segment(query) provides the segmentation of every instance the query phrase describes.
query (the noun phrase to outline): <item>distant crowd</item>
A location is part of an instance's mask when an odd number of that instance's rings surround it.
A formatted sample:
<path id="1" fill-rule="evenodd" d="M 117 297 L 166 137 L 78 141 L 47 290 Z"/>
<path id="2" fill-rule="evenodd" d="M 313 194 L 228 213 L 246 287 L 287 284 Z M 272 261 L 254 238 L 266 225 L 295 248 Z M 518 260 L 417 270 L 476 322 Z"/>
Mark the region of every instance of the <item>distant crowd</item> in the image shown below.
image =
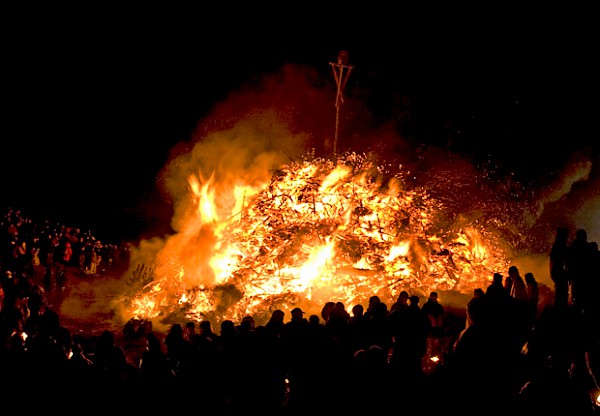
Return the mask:
<path id="1" fill-rule="evenodd" d="M 81 275 L 87 275 L 91 277 L 100 275 L 102 270 L 119 268 L 128 263 L 129 246 L 125 241 L 113 242 L 103 242 L 89 231 L 84 232 L 79 228 L 46 220 L 42 221 L 35 221 L 17 209 L 9 208 L 0 218 L 0 264 L 5 273 L 9 272 L 15 276 L 26 276 L 35 284 L 43 285 L 46 290 L 52 290 L 57 287 L 65 276 L 64 272 L 68 268 L 77 268 Z"/>
<path id="2" fill-rule="evenodd" d="M 600 391 L 596 378 L 600 370 L 600 317 L 597 298 L 600 293 L 600 254 L 596 243 L 587 241 L 586 231 L 577 229 L 572 240 L 567 229 L 557 228 L 556 240 L 549 252 L 549 268 L 554 286 L 554 300 L 541 306 L 538 283 L 531 272 L 522 273 L 515 265 L 491 275 L 488 286 L 475 289 L 465 308 L 463 322 L 457 328 L 437 291 L 430 292 L 426 299 L 403 290 L 390 306 L 374 294 L 366 305 L 347 305 L 335 300 L 325 303 L 320 313 L 308 315 L 301 309 L 274 310 L 265 325 L 257 325 L 251 315 L 238 322 L 224 320 L 216 329 L 209 320 L 174 323 L 165 334 L 153 330 L 151 322 L 131 320 L 122 330 L 126 342 L 144 341 L 144 349 L 133 362 L 109 329 L 92 338 L 68 330 L 49 296 L 60 291 L 64 270 L 69 267 L 79 271 L 81 278 L 91 278 L 105 268 L 128 264 L 126 245 L 109 244 L 69 226 L 32 223 L 17 210 L 9 209 L 0 225 L 0 297 L 0 369 L 3 397 L 24 409 L 73 409 L 70 403 L 85 403 L 83 409 L 113 411 L 186 410 L 215 415 L 238 415 L 254 413 L 276 415 L 398 413 L 524 414 L 533 415 L 565 409 L 572 415 L 597 415 L 600 403 L 594 403 Z"/>

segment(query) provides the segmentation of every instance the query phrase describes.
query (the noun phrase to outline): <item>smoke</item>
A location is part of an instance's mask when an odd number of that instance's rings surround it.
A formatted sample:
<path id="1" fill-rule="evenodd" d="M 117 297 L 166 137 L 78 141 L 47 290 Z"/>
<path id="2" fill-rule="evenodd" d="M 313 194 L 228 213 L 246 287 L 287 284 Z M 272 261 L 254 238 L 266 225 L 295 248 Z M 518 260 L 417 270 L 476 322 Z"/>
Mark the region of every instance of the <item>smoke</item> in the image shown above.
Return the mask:
<path id="1" fill-rule="evenodd" d="M 600 155 L 589 153 L 575 152 L 571 157 L 568 163 L 559 173 L 557 179 L 541 192 L 537 221 L 566 227 L 570 229 L 572 236 L 577 228 L 582 228 L 586 230 L 590 241 L 600 241 Z M 555 236 L 552 231 L 551 237 Z"/>
<path id="2" fill-rule="evenodd" d="M 172 226 L 175 231 L 181 231 L 183 225 L 188 226 L 190 222 L 190 210 L 195 210 L 195 205 L 190 200 L 189 177 L 197 177 L 202 183 L 212 177 L 215 194 L 219 196 L 219 203 L 224 212 L 230 212 L 234 201 L 232 190 L 235 185 L 253 185 L 264 182 L 268 179 L 272 172 L 283 164 L 300 158 L 304 151 L 305 134 L 294 135 L 273 110 L 252 113 L 246 119 L 242 119 L 229 130 L 210 133 L 195 145 L 189 153 L 175 158 L 165 169 L 165 185 L 174 202 L 175 211 Z"/>
<path id="3" fill-rule="evenodd" d="M 586 230 L 588 234 L 588 240 L 593 241 L 600 242 L 600 155 L 596 155 L 596 158 L 593 162 L 592 159 L 587 159 L 587 167 L 589 164 L 590 174 L 573 186 L 572 198 L 570 200 L 570 204 L 573 208 L 572 221 L 575 228 L 582 228 Z M 591 156 L 585 156 L 586 159 Z"/>
<path id="4" fill-rule="evenodd" d="M 183 275 L 182 286 L 211 286 L 215 284 L 209 265 L 211 250 L 218 243 L 213 233 L 205 231 L 201 226 L 194 186 L 210 182 L 219 217 L 232 212 L 235 203 L 234 188 L 241 186 L 251 186 L 267 182 L 273 172 L 285 164 L 299 160 L 308 152 L 323 151 L 325 145 L 316 138 L 325 136 L 334 116 L 331 92 L 318 86 L 317 75 L 313 70 L 287 65 L 278 73 L 250 82 L 240 90 L 231 93 L 227 100 L 216 105 L 212 112 L 200 121 L 190 142 L 180 143 L 172 149 L 169 161 L 160 172 L 160 183 L 164 198 L 172 203 L 173 213 L 170 223 L 171 233 L 142 240 L 132 248 L 129 269 L 113 287 L 99 285 L 95 287 L 95 297 L 108 300 L 98 308 L 112 311 L 115 322 L 126 323 L 132 316 L 122 300 L 153 283 L 152 276 L 157 267 L 164 268 L 174 267 L 168 274 L 177 276 L 178 272 L 168 256 L 172 253 L 178 253 L 177 266 L 189 271 Z M 72 293 L 89 297 L 90 285 Z M 81 309 L 81 303 L 75 299 L 70 303 L 69 310 Z M 155 327 L 162 326 L 160 319 L 152 319 Z"/>
<path id="5" fill-rule="evenodd" d="M 578 228 L 584 228 L 588 233 L 588 237 L 589 241 L 593 241 L 600 242 L 600 197 L 597 191 L 595 197 L 591 197 L 582 201 L 580 208 L 573 214 L 573 219 Z M 594 186 L 596 190 L 600 189 L 600 182 L 595 182 Z"/>
<path id="6" fill-rule="evenodd" d="M 542 208 L 546 203 L 555 202 L 567 194 L 573 189 L 573 185 L 578 182 L 587 180 L 591 171 L 592 163 L 590 160 L 576 160 L 573 164 L 567 167 L 567 168 L 561 175 L 555 186 L 550 189 L 547 196 L 544 196 L 539 203 Z"/>
<path id="7" fill-rule="evenodd" d="M 60 304 L 60 310 L 61 320 L 68 322 L 75 322 L 75 326 L 80 329 L 88 326 L 89 332 L 98 333 L 103 329 L 114 330 L 120 330 L 123 323 L 122 311 L 119 310 L 126 286 L 123 281 L 110 278 L 96 277 L 73 279 L 68 283 L 68 291 Z"/>
<path id="8" fill-rule="evenodd" d="M 548 189 L 542 191 L 541 197 L 538 202 L 538 207 L 537 216 L 531 220 L 536 221 L 543 213 L 548 204 L 555 203 L 563 198 L 569 198 L 569 194 L 573 191 L 576 184 L 587 181 L 590 177 L 592 169 L 592 161 L 586 156 L 579 154 L 574 154 L 571 160 L 564 170 L 560 172 L 559 176 L 554 182 L 549 185 Z"/>
<path id="9" fill-rule="evenodd" d="M 571 239 L 577 229 L 581 228 L 587 231 L 589 241 L 600 241 L 600 177 L 599 172 L 600 156 L 588 153 L 575 152 L 557 176 L 547 187 L 540 189 L 535 212 L 528 218 L 530 227 L 527 231 L 533 234 L 540 234 L 539 245 L 530 248 L 528 252 L 517 253 L 512 262 L 522 270 L 532 272 L 538 281 L 552 288 L 553 284 L 549 275 L 548 255 L 554 238 L 556 226 L 567 227 L 570 231 Z"/>
<path id="10" fill-rule="evenodd" d="M 307 154 L 329 155 L 332 147 L 335 115 L 335 90 L 312 69 L 288 65 L 279 72 L 249 82 L 240 90 L 232 93 L 199 122 L 191 140 L 179 144 L 172 149 L 169 161 L 160 173 L 160 182 L 165 198 L 172 204 L 173 212 L 170 222 L 171 233 L 142 240 L 132 248 L 129 269 L 120 279 L 78 284 L 64 303 L 61 312 L 80 317 L 98 317 L 98 313 L 121 324 L 132 318 L 123 301 L 127 296 L 152 283 L 152 272 L 156 266 L 170 267 L 168 258 L 163 257 L 173 245 L 181 255 L 180 261 L 186 270 L 193 270 L 185 264 L 207 264 L 211 246 L 218 244 L 214 234 L 201 232 L 196 196 L 193 191 L 196 184 L 210 182 L 216 196 L 217 214 L 232 213 L 235 201 L 233 190 L 237 187 L 268 182 L 274 170 Z M 506 221 L 497 225 L 508 235 L 535 235 L 528 243 L 511 253 L 511 260 L 523 273 L 531 271 L 541 283 L 551 285 L 548 273 L 547 256 L 556 225 L 587 229 L 590 240 L 600 240 L 600 207 L 598 161 L 576 154 L 571 161 L 547 187 L 532 191 L 533 201 L 512 201 L 502 192 L 483 192 L 481 182 L 484 178 L 466 160 L 439 149 L 429 149 L 416 155 L 411 147 L 387 125 L 374 129 L 370 113 L 360 101 L 345 98 L 339 144 L 340 152 L 350 149 L 360 152 L 377 144 L 386 158 L 401 161 L 425 183 L 442 193 L 453 189 L 457 227 L 461 222 L 485 220 L 485 214 L 495 214 L 503 211 Z M 209 269 L 201 269 L 198 275 L 184 274 L 182 285 L 214 285 Z M 460 303 L 466 301 L 465 295 L 457 295 Z M 535 207 L 530 210 L 523 208 L 530 203 Z M 88 303 L 89 298 L 96 298 L 96 303 Z M 453 299 L 451 294 L 447 294 L 447 300 Z"/>

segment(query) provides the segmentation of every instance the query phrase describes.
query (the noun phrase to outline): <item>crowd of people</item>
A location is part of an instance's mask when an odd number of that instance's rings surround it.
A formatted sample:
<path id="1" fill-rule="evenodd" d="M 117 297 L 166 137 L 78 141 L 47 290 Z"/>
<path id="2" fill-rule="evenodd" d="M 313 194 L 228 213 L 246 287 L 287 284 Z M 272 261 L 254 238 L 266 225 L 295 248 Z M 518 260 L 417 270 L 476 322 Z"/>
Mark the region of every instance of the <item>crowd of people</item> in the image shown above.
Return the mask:
<path id="1" fill-rule="evenodd" d="M 91 278 L 100 271 L 90 252 L 96 252 L 105 268 L 127 261 L 122 244 L 98 244 L 98 239 L 71 227 L 36 224 L 12 208 L 2 219 L 1 230 L 0 376 L 3 380 L 3 394 L 16 406 L 64 409 L 71 402 L 99 409 L 156 410 L 160 405 L 175 411 L 188 410 L 218 415 L 257 413 L 268 415 L 295 415 L 337 413 L 350 415 L 377 412 L 436 414 L 442 412 L 535 414 L 563 409 L 574 415 L 598 414 L 597 396 L 600 391 L 596 380 L 600 366 L 600 321 L 597 303 L 593 296 L 600 293 L 600 257 L 597 244 L 588 241 L 584 230 L 577 230 L 572 241 L 561 227 L 548 257 L 555 297 L 549 305 L 541 305 L 538 283 L 531 272 L 523 273 L 514 265 L 492 275 L 488 286 L 475 289 L 465 308 L 463 326 L 449 326 L 451 315 L 435 290 L 425 299 L 403 290 L 390 306 L 374 294 L 367 305 L 349 305 L 333 300 L 324 304 L 319 314 L 307 314 L 298 306 L 289 311 L 275 309 L 266 324 L 257 324 L 250 315 L 237 322 L 223 320 L 216 329 L 209 320 L 173 323 L 165 334 L 155 331 L 149 321 L 129 321 L 122 331 L 125 338 L 144 340 L 144 349 L 134 361 L 116 341 L 116 334 L 108 329 L 93 337 L 71 332 L 62 323 L 58 310 L 49 299 L 68 283 L 58 279 L 68 266 L 79 271 L 81 278 Z"/>

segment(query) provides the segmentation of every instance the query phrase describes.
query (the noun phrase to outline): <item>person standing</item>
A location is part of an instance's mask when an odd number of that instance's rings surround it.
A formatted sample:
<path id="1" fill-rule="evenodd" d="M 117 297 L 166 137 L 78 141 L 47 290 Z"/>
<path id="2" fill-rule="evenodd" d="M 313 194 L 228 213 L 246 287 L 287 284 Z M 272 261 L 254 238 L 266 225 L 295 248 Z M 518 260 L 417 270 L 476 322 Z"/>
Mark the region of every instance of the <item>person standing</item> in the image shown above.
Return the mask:
<path id="1" fill-rule="evenodd" d="M 435 338 L 438 339 L 442 337 L 444 332 L 444 323 L 445 311 L 443 306 L 439 303 L 438 296 L 438 292 L 432 291 L 427 301 L 423 305 L 421 309 L 425 315 L 429 318 L 430 324 L 430 335 Z"/>
<path id="2" fill-rule="evenodd" d="M 138 365 L 140 376 L 140 381 L 145 390 L 152 394 L 157 393 L 164 392 L 168 389 L 174 388 L 176 381 L 176 375 L 168 359 L 166 352 L 163 348 L 161 341 L 153 331 L 146 334 L 146 348 L 142 353 Z"/>
<path id="3" fill-rule="evenodd" d="M 537 317 L 538 306 L 539 302 L 539 290 L 538 283 L 534 276 L 532 272 L 527 272 L 525 275 L 525 281 L 527 296 L 527 312 L 529 323 L 530 328 L 532 328 L 534 324 Z"/>
<path id="4" fill-rule="evenodd" d="M 526 340 L 526 338 L 530 331 L 529 319 L 528 315 L 527 290 L 524 280 L 517 266 L 513 265 L 508 268 L 508 275 L 504 283 L 508 282 L 510 298 L 509 306 L 510 310 L 509 316 L 512 322 L 511 325 L 515 349 L 520 350 Z"/>
<path id="5" fill-rule="evenodd" d="M 30 249 L 30 259 L 32 274 L 32 278 L 35 284 L 42 284 L 43 276 L 45 271 L 45 267 L 41 264 L 40 253 L 41 247 L 40 249 L 39 238 L 35 237 L 33 240 L 33 243 Z"/>
<path id="6" fill-rule="evenodd" d="M 557 227 L 555 233 L 555 238 L 549 254 L 549 265 L 550 277 L 554 285 L 554 307 L 563 308 L 568 305 L 570 281 L 567 268 L 568 244 L 569 232 L 567 228 L 563 227 Z"/>
<path id="7" fill-rule="evenodd" d="M 527 299 L 527 293 L 525 283 L 521 275 L 517 266 L 511 265 L 508 270 L 508 275 L 505 281 L 505 285 L 509 290 L 510 296 L 521 304 L 526 303 Z"/>
<path id="8" fill-rule="evenodd" d="M 427 351 L 427 342 L 431 324 L 427 316 L 419 305 L 420 299 L 419 295 L 413 295 L 409 297 L 409 306 L 403 313 L 403 318 L 398 323 L 394 337 L 394 342 L 392 346 L 392 354 L 389 362 L 392 368 L 404 377 L 404 380 L 410 383 L 421 381 L 424 374 L 424 370 L 422 365 L 423 359 Z"/>
<path id="9" fill-rule="evenodd" d="M 571 297 L 572 303 L 576 310 L 580 312 L 585 312 L 592 299 L 590 291 L 590 283 L 592 279 L 592 266 L 593 260 L 592 247 L 589 243 L 587 233 L 584 229 L 578 229 L 575 233 L 575 237 L 569 246 L 566 266 L 570 276 L 571 288 Z"/>

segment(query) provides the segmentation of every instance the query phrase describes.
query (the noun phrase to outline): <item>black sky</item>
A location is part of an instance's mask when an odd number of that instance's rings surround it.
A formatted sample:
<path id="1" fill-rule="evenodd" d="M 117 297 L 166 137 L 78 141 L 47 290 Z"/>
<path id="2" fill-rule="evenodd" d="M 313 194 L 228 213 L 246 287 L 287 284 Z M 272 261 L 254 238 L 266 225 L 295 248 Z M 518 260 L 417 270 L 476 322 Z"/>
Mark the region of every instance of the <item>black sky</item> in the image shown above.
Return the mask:
<path id="1" fill-rule="evenodd" d="M 189 140 L 197 123 L 233 91 L 258 75 L 275 72 L 288 63 L 311 66 L 326 80 L 331 77 L 330 64 L 341 50 L 347 50 L 354 69 L 348 84 L 348 94 L 360 93 L 378 121 L 393 117 L 398 97 L 408 97 L 413 115 L 412 139 L 424 143 L 453 146 L 454 150 L 481 158 L 497 158 L 525 179 L 550 174 L 553 166 L 564 164 L 572 151 L 598 152 L 598 87 L 597 40 L 583 10 L 567 14 L 512 16 L 492 20 L 489 15 L 416 22 L 407 14 L 392 17 L 389 10 L 370 11 L 367 15 L 356 9 L 338 20 L 301 14 L 294 23 L 283 17 L 216 16 L 207 12 L 176 18 L 162 17 L 159 9 L 148 16 L 135 13 L 67 16 L 14 14 L 3 47 L 3 115 L 0 169 L 3 206 L 12 206 L 65 223 L 90 228 L 100 235 L 134 237 L 155 226 L 148 203 L 157 199 L 156 178 L 176 143 Z"/>

